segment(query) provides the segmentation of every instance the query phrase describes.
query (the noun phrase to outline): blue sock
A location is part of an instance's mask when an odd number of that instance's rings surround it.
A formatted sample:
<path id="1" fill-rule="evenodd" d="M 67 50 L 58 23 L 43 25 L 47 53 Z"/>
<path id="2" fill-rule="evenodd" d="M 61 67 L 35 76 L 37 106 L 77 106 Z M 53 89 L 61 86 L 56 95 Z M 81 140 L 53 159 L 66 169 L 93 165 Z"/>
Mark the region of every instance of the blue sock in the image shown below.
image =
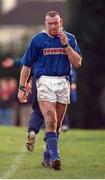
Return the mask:
<path id="1" fill-rule="evenodd" d="M 43 154 L 43 158 L 45 162 L 46 160 L 50 162 L 51 158 L 50 151 L 48 147 L 48 145 L 46 145 L 46 148 Z M 59 140 L 59 135 L 57 135 L 57 140 Z M 59 154 L 59 148 L 58 150 L 58 156 Z M 60 157 L 60 156 L 59 155 L 59 157 Z"/>
<path id="2" fill-rule="evenodd" d="M 46 150 L 45 150 L 43 154 L 43 160 L 49 162 L 50 162 L 51 158 L 50 152 Z"/>
<path id="3" fill-rule="evenodd" d="M 58 142 L 57 138 L 58 140 L 57 135 L 55 132 L 47 132 L 45 136 L 46 146 L 50 152 L 51 158 L 52 161 L 58 159 L 58 150 L 57 143 Z"/>
<path id="4" fill-rule="evenodd" d="M 43 160 L 46 161 L 46 160 L 50 162 L 51 158 L 50 152 L 46 143 L 46 148 L 43 154 Z"/>

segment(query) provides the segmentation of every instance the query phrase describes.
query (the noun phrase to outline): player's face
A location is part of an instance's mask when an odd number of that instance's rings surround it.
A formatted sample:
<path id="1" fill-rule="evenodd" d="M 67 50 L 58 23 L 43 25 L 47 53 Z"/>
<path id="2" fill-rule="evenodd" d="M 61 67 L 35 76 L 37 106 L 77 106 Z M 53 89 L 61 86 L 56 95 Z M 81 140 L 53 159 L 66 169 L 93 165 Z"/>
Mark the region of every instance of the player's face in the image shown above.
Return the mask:
<path id="1" fill-rule="evenodd" d="M 45 23 L 46 30 L 48 33 L 49 34 L 52 36 L 56 36 L 58 32 L 58 30 L 60 30 L 62 26 L 62 22 L 61 18 L 57 15 L 54 17 L 46 16 Z"/>

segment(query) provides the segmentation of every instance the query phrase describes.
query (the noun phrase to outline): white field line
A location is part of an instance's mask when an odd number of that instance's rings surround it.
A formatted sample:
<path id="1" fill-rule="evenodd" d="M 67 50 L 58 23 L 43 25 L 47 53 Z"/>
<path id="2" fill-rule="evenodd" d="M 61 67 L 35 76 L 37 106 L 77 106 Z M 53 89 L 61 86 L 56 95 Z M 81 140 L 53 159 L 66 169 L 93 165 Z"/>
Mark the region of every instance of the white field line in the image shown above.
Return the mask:
<path id="1" fill-rule="evenodd" d="M 24 158 L 26 150 L 24 146 L 22 150 L 19 154 L 18 154 L 9 168 L 5 174 L 1 177 L 0 178 L 1 179 L 8 179 L 17 169 L 20 165 L 22 161 L 23 157 Z"/>

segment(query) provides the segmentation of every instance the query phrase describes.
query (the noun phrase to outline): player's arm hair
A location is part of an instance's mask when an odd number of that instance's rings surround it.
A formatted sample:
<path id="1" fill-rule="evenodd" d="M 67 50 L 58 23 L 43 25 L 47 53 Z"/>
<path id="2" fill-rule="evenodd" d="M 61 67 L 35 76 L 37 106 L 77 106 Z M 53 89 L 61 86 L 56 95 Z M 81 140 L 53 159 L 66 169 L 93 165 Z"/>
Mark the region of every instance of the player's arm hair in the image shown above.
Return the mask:
<path id="1" fill-rule="evenodd" d="M 69 44 L 67 47 L 65 47 L 66 52 L 71 64 L 75 67 L 77 68 L 81 66 L 82 58 L 82 56 L 75 51 L 73 49 Z"/>
<path id="2" fill-rule="evenodd" d="M 22 70 L 21 68 L 20 80 L 19 84 L 25 87 L 26 87 L 27 82 L 29 77 L 31 68 L 27 66 L 23 65 Z"/>

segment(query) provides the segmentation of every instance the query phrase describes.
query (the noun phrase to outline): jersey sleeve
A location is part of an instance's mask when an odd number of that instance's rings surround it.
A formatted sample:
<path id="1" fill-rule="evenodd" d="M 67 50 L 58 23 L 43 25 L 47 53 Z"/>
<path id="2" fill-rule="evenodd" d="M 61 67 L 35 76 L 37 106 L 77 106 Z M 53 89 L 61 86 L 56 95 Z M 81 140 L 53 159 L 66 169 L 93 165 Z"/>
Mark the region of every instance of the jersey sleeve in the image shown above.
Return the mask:
<path id="1" fill-rule="evenodd" d="M 74 49 L 77 53 L 81 54 L 81 52 L 77 42 L 75 38 L 74 41 Z"/>
<path id="2" fill-rule="evenodd" d="M 23 57 L 22 58 L 21 62 L 24 66 L 25 65 L 29 67 L 33 67 L 32 66 L 34 63 L 36 59 L 36 55 L 37 49 L 36 47 L 34 38 L 33 37 L 29 44 L 25 52 Z"/>
<path id="3" fill-rule="evenodd" d="M 73 35 L 71 39 L 70 37 L 69 43 L 72 48 L 79 54 L 81 55 L 81 52 L 76 39 L 74 35 Z"/>

